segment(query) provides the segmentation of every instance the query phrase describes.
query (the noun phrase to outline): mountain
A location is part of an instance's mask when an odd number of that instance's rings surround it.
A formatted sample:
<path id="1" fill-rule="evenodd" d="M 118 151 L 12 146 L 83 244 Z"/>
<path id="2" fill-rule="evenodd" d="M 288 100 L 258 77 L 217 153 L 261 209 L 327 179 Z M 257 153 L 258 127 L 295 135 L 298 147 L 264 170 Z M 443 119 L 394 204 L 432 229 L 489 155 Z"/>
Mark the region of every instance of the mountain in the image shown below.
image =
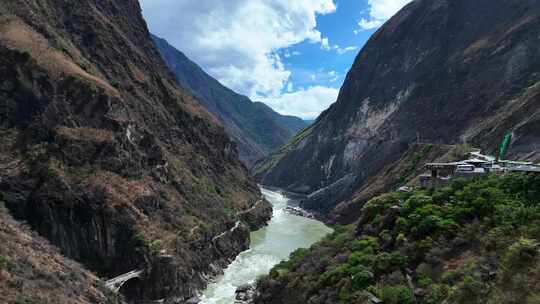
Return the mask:
<path id="1" fill-rule="evenodd" d="M 0 2 L 0 132 L 0 200 L 7 210 L 1 209 L 0 252 L 0 303 L 13 303 L 12 295 L 18 295 L 15 303 L 114 303 L 119 297 L 109 297 L 102 281 L 127 273 L 136 274 L 123 285 L 116 286 L 127 302 L 162 300 L 182 302 L 196 295 L 206 282 L 249 244 L 249 230 L 262 227 L 271 215 L 271 206 L 263 200 L 256 184 L 240 161 L 234 144 L 226 134 L 222 125 L 186 90 L 179 88 L 151 39 L 138 2 L 129 0 L 10 0 Z M 14 223 L 12 217 L 26 225 Z"/>
<path id="2" fill-rule="evenodd" d="M 266 156 L 284 144 L 307 125 L 304 121 L 297 117 L 280 115 L 261 102 L 253 102 L 245 96 L 237 94 L 220 83 L 182 53 L 169 44 L 166 40 L 153 36 L 154 40 L 164 59 L 175 75 L 180 85 L 194 94 L 209 111 L 217 116 L 224 124 L 227 132 L 238 145 L 241 159 L 249 168 L 258 160 Z"/>
<path id="3" fill-rule="evenodd" d="M 262 183 L 304 193 L 303 207 L 314 210 L 331 223 L 337 223 L 334 233 L 308 249 L 299 249 L 271 270 L 269 275 L 258 280 L 252 303 L 260 304 L 331 303 L 371 304 L 427 304 L 536 303 L 540 298 L 540 191 L 540 175 L 533 173 L 492 174 L 474 179 L 454 179 L 445 187 L 427 188 L 416 187 L 400 188 L 404 184 L 415 185 L 413 179 L 422 172 L 425 162 L 460 160 L 473 147 L 480 147 L 487 153 L 495 153 L 505 133 L 510 132 L 513 138 L 508 157 L 512 159 L 540 161 L 540 0 L 417 0 L 410 3 L 376 32 L 357 57 L 337 100 L 315 123 L 254 169 Z"/>
<path id="4" fill-rule="evenodd" d="M 539 161 L 540 127 L 540 46 L 539 42 L 540 6 L 537 0 L 513 1 L 417 0 L 409 4 L 375 33 L 358 55 L 340 91 L 337 102 L 322 114 L 315 123 L 296 136 L 291 142 L 259 164 L 254 170 L 261 183 L 309 196 L 301 203 L 304 207 L 335 218 L 346 217 L 345 223 L 358 217 L 361 204 L 374 195 L 390 190 L 390 184 L 383 185 L 368 195 L 364 190 L 394 166 L 420 144 L 453 145 L 465 143 L 483 149 L 485 153 L 494 153 L 506 132 L 513 134 L 509 158 Z"/>

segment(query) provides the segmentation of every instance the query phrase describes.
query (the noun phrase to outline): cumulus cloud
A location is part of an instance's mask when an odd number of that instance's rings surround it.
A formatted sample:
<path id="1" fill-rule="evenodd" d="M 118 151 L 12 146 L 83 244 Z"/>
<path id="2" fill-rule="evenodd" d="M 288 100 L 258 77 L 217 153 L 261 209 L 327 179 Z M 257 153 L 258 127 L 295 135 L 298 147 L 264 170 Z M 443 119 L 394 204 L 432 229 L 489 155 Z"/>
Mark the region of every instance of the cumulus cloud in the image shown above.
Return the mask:
<path id="1" fill-rule="evenodd" d="M 331 13 L 337 9 L 333 0 L 200 0 L 141 0 L 143 12 L 151 30 L 157 35 L 165 38 L 225 85 L 238 92 L 252 97 L 265 96 L 280 96 L 286 88 L 291 72 L 284 67 L 278 51 L 306 40 L 315 43 L 322 43 L 321 33 L 316 28 L 316 16 Z M 292 56 L 290 52 L 283 56 Z"/>
<path id="2" fill-rule="evenodd" d="M 339 78 L 340 77 L 337 72 L 332 70 L 333 71 L 328 72 L 328 76 L 330 77 L 329 80 L 329 82 L 336 82 Z"/>
<path id="3" fill-rule="evenodd" d="M 408 3 L 412 0 L 368 0 L 369 10 L 369 18 L 364 18 L 359 21 L 358 25 L 361 30 L 367 30 L 377 28 L 381 26 L 382 24 L 396 13 Z M 357 31 L 354 32 L 357 33 Z"/>
<path id="4" fill-rule="evenodd" d="M 343 48 L 338 45 L 333 45 L 329 42 L 328 38 L 325 37 L 321 39 L 321 49 L 325 50 L 326 51 L 330 51 L 334 50 L 335 51 L 340 55 L 342 55 L 348 52 L 358 49 L 358 47 L 354 46 L 345 47 Z"/>
<path id="5" fill-rule="evenodd" d="M 358 49 L 358 47 L 354 46 L 351 46 L 343 48 L 338 48 L 336 49 L 337 53 L 341 55 L 344 54 L 348 52 L 354 51 Z"/>
<path id="6" fill-rule="evenodd" d="M 289 50 L 285 50 L 283 54 L 283 55 L 285 58 L 289 58 L 294 56 L 298 56 L 302 54 L 301 53 L 297 51 L 290 52 Z"/>
<path id="7" fill-rule="evenodd" d="M 292 115 L 300 117 L 304 119 L 314 119 L 320 114 L 321 110 L 327 108 L 336 101 L 339 92 L 338 89 L 321 86 L 313 86 L 306 88 L 301 88 L 295 92 L 285 93 L 282 96 L 262 98 L 259 100 L 269 105 L 283 115 Z"/>

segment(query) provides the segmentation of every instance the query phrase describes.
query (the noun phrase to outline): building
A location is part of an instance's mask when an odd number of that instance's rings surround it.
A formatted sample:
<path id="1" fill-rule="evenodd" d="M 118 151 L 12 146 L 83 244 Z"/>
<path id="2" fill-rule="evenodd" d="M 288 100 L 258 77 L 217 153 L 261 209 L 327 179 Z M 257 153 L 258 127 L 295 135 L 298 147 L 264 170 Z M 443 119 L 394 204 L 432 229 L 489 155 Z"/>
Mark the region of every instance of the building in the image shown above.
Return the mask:
<path id="1" fill-rule="evenodd" d="M 430 172 L 420 176 L 420 183 L 422 187 L 438 187 L 446 185 L 454 178 L 472 179 L 485 176 L 490 173 L 523 172 L 536 174 L 540 174 L 540 165 L 529 162 L 525 162 L 504 160 L 496 161 L 495 157 L 483 155 L 478 151 L 470 153 L 471 158 L 462 161 L 447 163 L 426 163 L 425 168 Z"/>

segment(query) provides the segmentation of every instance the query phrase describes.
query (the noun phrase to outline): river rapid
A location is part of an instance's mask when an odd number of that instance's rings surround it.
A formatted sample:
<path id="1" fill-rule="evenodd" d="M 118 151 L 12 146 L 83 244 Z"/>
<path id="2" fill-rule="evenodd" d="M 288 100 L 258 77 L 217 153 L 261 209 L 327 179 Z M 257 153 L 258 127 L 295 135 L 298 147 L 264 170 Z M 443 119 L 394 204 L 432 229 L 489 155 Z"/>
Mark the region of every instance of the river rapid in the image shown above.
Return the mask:
<path id="1" fill-rule="evenodd" d="M 279 193 L 262 188 L 261 190 L 266 199 L 273 205 L 273 216 L 268 225 L 260 230 L 251 233 L 251 240 L 250 249 L 241 253 L 225 270 L 223 275 L 211 282 L 201 296 L 201 304 L 233 304 L 236 288 L 247 283 L 253 283 L 258 277 L 269 273 L 273 266 L 288 258 L 290 253 L 299 248 L 307 248 L 333 231 L 321 222 L 287 213 L 283 210 L 291 200 Z"/>

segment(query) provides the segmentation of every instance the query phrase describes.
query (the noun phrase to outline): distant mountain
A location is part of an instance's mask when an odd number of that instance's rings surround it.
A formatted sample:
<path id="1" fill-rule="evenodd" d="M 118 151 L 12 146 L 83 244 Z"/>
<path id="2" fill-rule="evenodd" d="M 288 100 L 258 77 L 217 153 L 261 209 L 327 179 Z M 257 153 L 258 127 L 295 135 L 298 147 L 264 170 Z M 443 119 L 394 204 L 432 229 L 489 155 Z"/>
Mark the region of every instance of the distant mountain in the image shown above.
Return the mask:
<path id="1" fill-rule="evenodd" d="M 217 116 L 225 126 L 227 132 L 238 145 L 239 149 L 240 159 L 250 168 L 256 161 L 264 157 L 284 144 L 308 124 L 298 117 L 280 115 L 262 102 L 253 102 L 247 97 L 236 93 L 220 83 L 184 54 L 172 46 L 165 40 L 158 37 L 152 36 L 162 56 L 175 75 L 180 85 L 194 94 L 208 110 Z"/>

